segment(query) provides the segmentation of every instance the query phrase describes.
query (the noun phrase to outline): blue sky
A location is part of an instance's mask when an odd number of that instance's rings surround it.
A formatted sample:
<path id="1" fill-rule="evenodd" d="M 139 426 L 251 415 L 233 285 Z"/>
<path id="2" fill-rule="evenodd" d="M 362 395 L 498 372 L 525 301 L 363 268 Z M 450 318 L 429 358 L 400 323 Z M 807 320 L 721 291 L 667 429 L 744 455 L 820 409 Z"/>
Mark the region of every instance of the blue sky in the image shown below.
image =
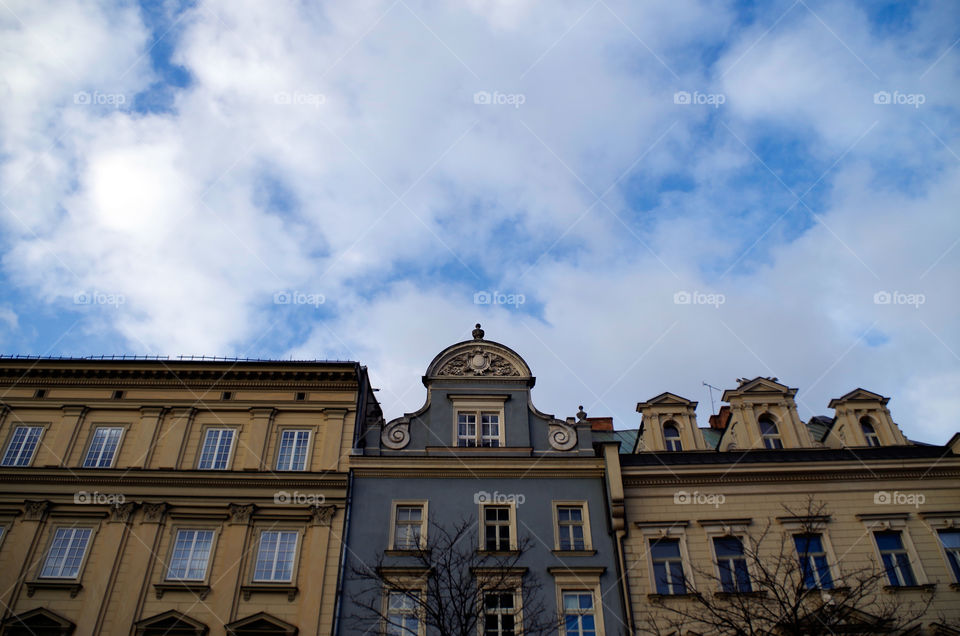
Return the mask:
<path id="1" fill-rule="evenodd" d="M 5 2 L 0 34 L 0 352 L 46 355 L 187 354 L 358 360 L 369 366 L 388 417 L 417 408 L 424 398 L 419 378 L 437 350 L 468 335 L 475 322 L 526 357 L 539 380 L 533 397 L 540 409 L 566 417 L 582 403 L 592 415 L 613 415 L 618 428 L 638 425 L 634 404 L 668 390 L 699 401 L 702 426 L 711 410 L 704 382 L 730 388 L 737 377 L 774 376 L 797 388 L 801 416 L 829 413 L 827 401 L 859 386 L 891 396 L 890 409 L 909 437 L 943 443 L 959 428 L 960 347 L 957 284 L 960 255 L 959 5 L 953 2 L 775 2 L 469 0 L 445 5 L 411 0 L 348 2 Z"/>

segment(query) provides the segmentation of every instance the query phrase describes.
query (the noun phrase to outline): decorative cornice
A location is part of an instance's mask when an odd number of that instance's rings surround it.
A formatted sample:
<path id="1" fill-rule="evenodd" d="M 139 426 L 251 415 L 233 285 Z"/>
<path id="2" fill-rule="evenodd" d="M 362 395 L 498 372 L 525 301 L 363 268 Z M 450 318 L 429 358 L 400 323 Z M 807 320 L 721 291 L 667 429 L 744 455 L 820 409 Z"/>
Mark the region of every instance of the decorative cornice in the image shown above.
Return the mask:
<path id="1" fill-rule="evenodd" d="M 719 484 L 811 482 L 818 481 L 871 481 L 893 479 L 924 479 L 928 481 L 933 478 L 960 479 L 960 469 L 946 469 L 942 470 L 918 468 L 914 470 L 906 470 L 875 468 L 876 469 L 846 470 L 840 469 L 822 472 L 785 472 L 781 469 L 764 472 L 739 473 L 735 471 L 703 473 L 686 473 L 671 466 L 672 474 L 662 474 L 643 476 L 625 476 L 623 481 L 626 488 L 671 485 L 682 483 L 700 483 Z"/>
<path id="2" fill-rule="evenodd" d="M 106 473 L 96 469 L 65 468 L 61 469 L 21 469 L 0 471 L 0 484 L 11 483 L 46 484 L 123 486 L 123 488 L 161 486 L 170 489 L 197 486 L 213 488 L 230 488 L 236 490 L 248 488 L 318 488 L 341 489 L 347 486 L 347 474 L 338 472 L 325 472 L 313 477 L 307 476 L 274 476 L 268 471 L 263 471 L 258 477 L 248 473 L 227 473 L 208 471 L 127 471 L 119 470 Z"/>

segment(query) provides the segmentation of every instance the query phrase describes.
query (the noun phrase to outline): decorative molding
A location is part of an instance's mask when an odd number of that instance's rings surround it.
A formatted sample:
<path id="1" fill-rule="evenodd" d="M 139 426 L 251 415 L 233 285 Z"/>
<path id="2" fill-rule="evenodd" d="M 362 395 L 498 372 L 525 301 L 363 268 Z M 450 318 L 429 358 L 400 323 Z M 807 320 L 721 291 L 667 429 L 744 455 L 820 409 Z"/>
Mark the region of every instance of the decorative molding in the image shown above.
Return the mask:
<path id="1" fill-rule="evenodd" d="M 28 500 L 24 502 L 24 520 L 29 521 L 42 521 L 45 515 L 51 506 L 51 502 L 46 500 Z"/>
<path id="2" fill-rule="evenodd" d="M 143 504 L 144 515 L 143 518 L 142 523 L 161 523 L 163 520 L 169 505 L 164 502 L 148 502 Z"/>
<path id="3" fill-rule="evenodd" d="M 571 418 L 567 418 L 566 422 L 558 419 L 553 420 L 549 425 L 548 440 L 552 448 L 562 451 L 567 451 L 576 447 L 578 442 L 575 419 Z"/>
<path id="4" fill-rule="evenodd" d="M 439 368 L 438 376 L 482 376 L 486 375 L 498 377 L 522 377 L 520 370 L 509 360 L 485 347 L 479 345 L 468 351 L 457 355 L 449 359 Z"/>
<path id="5" fill-rule="evenodd" d="M 121 503 L 113 504 L 110 509 L 110 517 L 109 522 L 128 523 L 131 519 L 136 508 L 136 503 L 132 502 Z"/>
<path id="6" fill-rule="evenodd" d="M 799 472 L 789 473 L 775 471 L 742 474 L 725 472 L 685 474 L 679 471 L 666 477 L 660 474 L 647 476 L 624 476 L 623 484 L 625 488 L 637 488 L 653 486 L 685 484 L 716 484 L 721 478 L 725 484 L 806 482 L 825 481 L 876 481 L 879 470 L 843 471 L 839 470 L 821 473 Z M 954 469 L 936 470 L 919 469 L 908 471 L 900 470 L 888 471 L 882 470 L 883 479 L 930 479 L 934 478 L 955 479 L 960 478 L 960 471 Z M 624 468 L 624 474 L 631 470 L 629 466 Z M 671 470 L 676 470 L 678 466 L 670 465 Z"/>
<path id="7" fill-rule="evenodd" d="M 70 592 L 70 598 L 75 598 L 83 586 L 77 581 L 59 581 L 35 580 L 26 582 L 27 590 L 27 598 L 33 597 L 36 590 L 65 590 Z"/>
<path id="8" fill-rule="evenodd" d="M 162 598 L 166 592 L 188 592 L 194 594 L 198 599 L 202 601 L 206 599 L 211 589 L 209 584 L 197 582 L 169 581 L 168 582 L 158 583 L 154 584 L 155 594 L 158 600 Z"/>
<path id="9" fill-rule="evenodd" d="M 299 591 L 298 587 L 291 585 L 261 584 L 251 584 L 241 586 L 241 592 L 244 600 L 249 601 L 253 593 L 286 593 L 288 602 L 292 602 L 296 597 Z"/>
<path id="10" fill-rule="evenodd" d="M 392 450 L 400 450 L 406 447 L 410 441 L 410 420 L 405 418 L 401 418 L 392 421 L 385 425 L 381 432 L 381 443 L 388 448 Z"/>
<path id="11" fill-rule="evenodd" d="M 248 525 L 253 514 L 257 508 L 255 504 L 229 504 L 230 522 L 231 525 Z"/>
<path id="12" fill-rule="evenodd" d="M 327 527 L 331 526 L 332 520 L 336 512 L 336 505 L 313 505 L 311 508 L 311 524 L 315 526 Z"/>
<path id="13" fill-rule="evenodd" d="M 264 488 L 272 492 L 279 488 L 346 489 L 348 477 L 343 473 L 324 473 L 315 477 L 277 475 L 270 477 L 269 471 L 264 471 L 262 477 L 236 471 L 212 471 L 162 470 L 140 471 L 118 471 L 114 474 L 105 474 L 102 470 L 73 468 L 63 469 L 55 467 L 49 469 L 17 470 L 0 470 L 0 474 L 4 483 L 37 484 L 56 484 L 75 487 L 81 484 L 87 486 L 120 486 L 125 490 L 140 486 L 169 488 L 178 487 L 228 488 L 232 491 L 250 488 Z"/>

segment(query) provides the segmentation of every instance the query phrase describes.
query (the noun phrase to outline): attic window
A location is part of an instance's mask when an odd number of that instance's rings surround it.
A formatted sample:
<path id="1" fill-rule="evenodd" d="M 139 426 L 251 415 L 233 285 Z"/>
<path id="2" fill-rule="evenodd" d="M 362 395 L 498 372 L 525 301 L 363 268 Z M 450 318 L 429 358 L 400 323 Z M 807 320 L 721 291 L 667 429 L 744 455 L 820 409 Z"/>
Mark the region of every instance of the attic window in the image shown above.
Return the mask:
<path id="1" fill-rule="evenodd" d="M 868 446 L 873 447 L 879 447 L 881 444 L 878 436 L 873 425 L 868 417 L 863 417 L 860 421 L 861 428 Z"/>
<path id="2" fill-rule="evenodd" d="M 667 422 L 663 428 L 663 434 L 665 442 L 666 451 L 682 451 L 682 445 L 679 432 L 677 426 L 671 422 Z"/>
<path id="3" fill-rule="evenodd" d="M 762 415 L 758 420 L 765 449 L 782 449 L 783 446 L 776 423 L 768 415 Z"/>

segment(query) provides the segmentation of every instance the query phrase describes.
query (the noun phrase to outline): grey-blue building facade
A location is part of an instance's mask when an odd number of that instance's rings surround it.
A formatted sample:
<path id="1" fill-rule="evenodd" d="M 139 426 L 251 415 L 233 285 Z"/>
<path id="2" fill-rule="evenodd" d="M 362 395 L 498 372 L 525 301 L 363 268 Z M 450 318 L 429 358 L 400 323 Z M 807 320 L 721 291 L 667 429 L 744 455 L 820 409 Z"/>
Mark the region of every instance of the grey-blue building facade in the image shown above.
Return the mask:
<path id="1" fill-rule="evenodd" d="M 560 419 L 536 409 L 530 398 L 535 379 L 523 357 L 504 345 L 486 339 L 478 324 L 471 339 L 447 347 L 434 358 L 422 379 L 428 393 L 422 408 L 386 423 L 375 419 L 360 424 L 354 437 L 345 550 L 338 602 L 337 634 L 416 634 L 465 633 L 488 634 L 553 633 L 577 636 L 627 633 L 622 587 L 604 470 L 605 435 L 594 435 L 593 426 L 582 410 L 574 417 Z M 474 615 L 475 626 L 447 614 Z M 473 583 L 472 592 L 461 590 L 467 578 Z"/>

